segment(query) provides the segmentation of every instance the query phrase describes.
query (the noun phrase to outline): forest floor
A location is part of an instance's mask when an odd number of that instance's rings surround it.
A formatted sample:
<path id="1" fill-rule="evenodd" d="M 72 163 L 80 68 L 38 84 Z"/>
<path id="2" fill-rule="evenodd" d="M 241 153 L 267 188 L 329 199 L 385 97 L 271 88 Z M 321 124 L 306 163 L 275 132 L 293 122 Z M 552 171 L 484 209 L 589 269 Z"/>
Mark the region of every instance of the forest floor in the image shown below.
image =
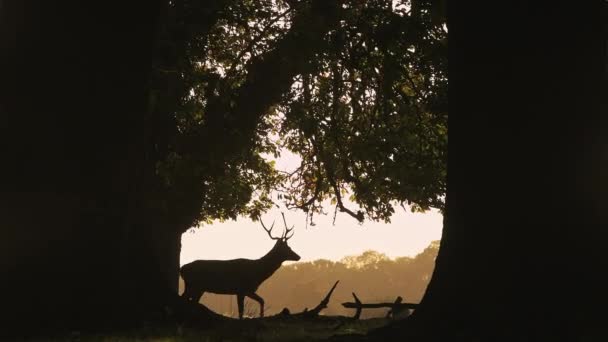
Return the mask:
<path id="1" fill-rule="evenodd" d="M 334 336 L 339 340 L 358 340 L 357 336 L 365 334 L 370 330 L 386 325 L 390 320 L 383 318 L 377 318 L 358 320 L 353 320 L 349 318 L 336 316 L 320 316 L 313 319 L 257 319 L 228 322 L 209 329 L 202 330 L 186 328 L 179 328 L 174 331 L 150 328 L 137 331 L 104 335 L 86 335 L 75 332 L 68 336 L 51 338 L 35 339 L 28 341 L 48 341 L 65 342 L 69 341 L 90 342 L 96 341 L 113 342 L 191 342 L 229 342 L 254 341 L 258 342 L 269 341 L 332 341 Z"/>

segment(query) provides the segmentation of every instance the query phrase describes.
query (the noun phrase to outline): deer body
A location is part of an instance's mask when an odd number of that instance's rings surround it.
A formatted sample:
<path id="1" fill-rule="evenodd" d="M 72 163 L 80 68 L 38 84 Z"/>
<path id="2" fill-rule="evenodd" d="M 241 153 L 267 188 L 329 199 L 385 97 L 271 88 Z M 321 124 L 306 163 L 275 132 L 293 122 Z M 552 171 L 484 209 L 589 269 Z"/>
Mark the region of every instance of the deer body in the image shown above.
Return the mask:
<path id="1" fill-rule="evenodd" d="M 264 300 L 256 292 L 259 286 L 277 270 L 283 262 L 289 260 L 297 261 L 301 258 L 287 245 L 287 232 L 280 238 L 273 238 L 277 241 L 272 249 L 260 259 L 209 260 L 197 260 L 185 265 L 180 269 L 180 273 L 185 283 L 185 289 L 182 295 L 185 299 L 198 302 L 205 292 L 220 294 L 236 294 L 239 313 L 239 319 L 242 319 L 244 300 L 245 296 L 257 301 L 260 305 L 260 316 L 264 317 Z"/>

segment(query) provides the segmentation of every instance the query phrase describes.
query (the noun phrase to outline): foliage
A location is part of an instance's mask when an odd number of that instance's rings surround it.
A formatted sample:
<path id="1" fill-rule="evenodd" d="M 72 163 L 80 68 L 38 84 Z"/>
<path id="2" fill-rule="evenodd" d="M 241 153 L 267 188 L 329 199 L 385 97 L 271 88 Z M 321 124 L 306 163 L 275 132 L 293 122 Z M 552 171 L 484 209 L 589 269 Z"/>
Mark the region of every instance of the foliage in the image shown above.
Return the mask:
<path id="1" fill-rule="evenodd" d="M 151 142 L 149 156 L 155 170 L 154 192 L 150 197 L 152 205 L 184 230 L 198 222 L 214 219 L 235 219 L 240 213 L 255 218 L 273 205 L 272 193 L 277 190 L 288 207 L 301 209 L 311 214 L 320 213 L 320 202 L 330 197 L 338 209 L 362 220 L 366 218 L 388 221 L 396 203 L 406 203 L 419 210 L 443 206 L 447 139 L 447 91 L 446 33 L 430 1 L 340 1 L 296 0 L 208 1 L 176 0 L 169 2 L 159 35 L 156 61 L 150 84 L 150 108 L 148 129 Z M 292 173 L 279 172 L 264 155 L 278 157 L 283 147 L 302 157 L 301 165 Z M 342 199 L 348 193 L 361 209 L 352 210 L 344 206 Z"/>
<path id="2" fill-rule="evenodd" d="M 403 9 L 394 9 L 385 1 L 370 1 L 365 3 L 353 2 L 346 4 L 341 25 L 326 36 L 327 50 L 316 56 L 313 72 L 300 75 L 281 103 L 281 108 L 285 115 L 281 126 L 282 144 L 290 150 L 301 155 L 303 159 L 300 167 L 290 180 L 287 192 L 294 195 L 290 205 L 304 209 L 320 211 L 320 200 L 326 197 L 333 197 L 339 209 L 361 220 L 365 213 L 369 218 L 387 220 L 393 212 L 392 201 L 414 203 L 416 208 L 443 207 L 440 197 L 445 191 L 445 153 L 447 145 L 446 75 L 445 48 L 441 43 L 446 33 L 423 16 L 417 17 Z M 341 197 L 348 190 L 353 192 L 352 198 L 363 210 L 354 212 L 344 207 Z"/>

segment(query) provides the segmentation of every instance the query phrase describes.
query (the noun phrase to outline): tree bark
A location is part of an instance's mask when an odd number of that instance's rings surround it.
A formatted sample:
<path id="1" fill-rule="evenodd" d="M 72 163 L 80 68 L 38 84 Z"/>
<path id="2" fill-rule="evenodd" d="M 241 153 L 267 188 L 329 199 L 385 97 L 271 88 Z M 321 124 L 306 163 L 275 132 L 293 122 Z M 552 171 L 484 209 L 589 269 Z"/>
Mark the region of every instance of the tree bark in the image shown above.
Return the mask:
<path id="1" fill-rule="evenodd" d="M 1 178 L 0 209 L 2 277 L 2 333 L 9 335 L 49 333 L 58 329 L 114 328 L 129 321 L 148 307 L 150 298 L 162 291 L 151 282 L 158 274 L 158 266 L 149 262 L 155 258 L 150 243 L 140 237 L 148 232 L 146 227 L 136 219 L 140 211 L 132 204 L 141 201 L 139 187 L 142 153 L 142 123 L 147 107 L 146 88 L 151 60 L 158 5 L 159 1 L 148 1 L 132 6 L 103 3 L 92 5 L 3 1 L 0 24 L 2 58 L 0 66 L 1 153 L 4 157 Z"/>
<path id="2" fill-rule="evenodd" d="M 407 338 L 414 341 L 476 340 L 493 341 L 532 340 L 577 340 L 600 332 L 599 313 L 606 300 L 606 282 L 600 275 L 606 268 L 606 259 L 602 252 L 606 245 L 606 186 L 608 127 L 605 115 L 606 72 L 605 5 L 598 1 L 575 7 L 558 4 L 546 7 L 521 1 L 492 10 L 485 5 L 452 4 L 448 18 L 450 40 L 449 147 L 447 205 L 441 244 L 434 273 L 423 300 L 410 319 L 376 331 L 370 336 Z M 575 27 L 562 25 L 564 18 L 586 23 Z"/>

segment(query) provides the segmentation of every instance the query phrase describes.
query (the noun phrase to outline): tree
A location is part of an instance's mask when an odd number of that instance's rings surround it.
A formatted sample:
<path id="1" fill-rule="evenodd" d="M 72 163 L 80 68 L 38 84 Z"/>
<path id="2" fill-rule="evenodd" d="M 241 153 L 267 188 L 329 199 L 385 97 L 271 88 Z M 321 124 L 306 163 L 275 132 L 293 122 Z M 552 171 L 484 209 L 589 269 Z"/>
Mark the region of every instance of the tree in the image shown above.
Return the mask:
<path id="1" fill-rule="evenodd" d="M 270 192 L 277 189 L 288 207 L 302 209 L 312 216 L 322 211 L 320 203 L 330 197 L 338 209 L 361 221 L 365 218 L 389 220 L 396 204 L 408 203 L 414 211 L 441 206 L 445 187 L 445 165 L 447 142 L 445 31 L 430 4 L 419 3 L 413 12 L 404 4 L 387 1 L 328 3 L 320 5 L 315 2 L 219 2 L 214 5 L 178 1 L 169 6 L 163 32 L 172 44 L 162 44 L 160 54 L 174 57 L 156 63 L 152 95 L 156 115 L 165 117 L 157 130 L 163 130 L 161 148 L 156 164 L 159 177 L 157 199 L 165 217 L 172 217 L 180 233 L 197 223 L 217 219 L 233 219 L 241 213 L 255 218 L 272 204 Z M 260 153 L 278 155 L 283 147 L 303 157 L 300 167 L 290 174 L 275 171 L 271 164 L 260 157 Z M 349 189 L 360 209 L 346 208 L 341 199 Z M 212 14 L 212 24 L 201 27 L 199 18 Z M 274 75 L 270 80 L 260 75 Z"/>
<path id="2" fill-rule="evenodd" d="M 148 228 L 140 208 L 145 135 L 142 125 L 146 109 L 145 89 L 154 51 L 154 34 L 157 23 L 157 3 L 151 2 L 135 7 L 122 6 L 119 10 L 111 4 L 86 6 L 78 4 L 23 3 L 19 1 L 2 1 L 1 21 L 0 102 L 2 115 L 1 141 L 3 158 L 1 203 L 2 283 L 0 291 L 6 309 L 1 312 L 5 327 L 3 334 L 24 334 L 47 333 L 57 329 L 111 328 L 120 322 L 127 322 L 127 316 L 150 310 L 165 282 L 155 263 L 154 239 L 159 232 L 143 233 Z M 144 287 L 141 280 L 157 282 L 157 286 Z"/>
<path id="3" fill-rule="evenodd" d="M 2 61 L 2 109 L 6 114 L 3 138 L 6 160 L 2 218 L 5 268 L 4 278 L 18 281 L 3 284 L 9 332 L 34 332 L 59 327 L 70 329 L 128 326 L 143 320 L 159 319 L 164 307 L 175 301 L 180 234 L 198 222 L 247 215 L 255 218 L 271 205 L 270 191 L 278 187 L 288 205 L 316 214 L 324 198 L 333 198 L 337 209 L 358 219 L 389 219 L 395 204 L 409 203 L 415 208 L 441 207 L 445 184 L 446 115 L 445 34 L 429 3 L 417 2 L 415 6 L 387 1 L 356 2 L 296 1 L 216 1 L 158 1 L 119 7 L 101 4 L 88 8 L 49 4 L 29 7 L 16 2 L 2 2 L 2 50 L 7 52 Z M 282 146 L 303 156 L 302 166 L 289 176 L 278 172 L 259 153 L 276 153 Z M 341 198 L 349 189 L 360 209 L 346 208 Z"/>
<path id="4" fill-rule="evenodd" d="M 163 22 L 158 56 L 172 56 L 156 61 L 151 95 L 154 115 L 162 118 L 152 130 L 164 132 L 154 137 L 156 149 L 157 192 L 149 196 L 158 202 L 154 208 L 173 221 L 169 224 L 180 233 L 198 223 L 218 219 L 234 219 L 242 213 L 255 219 L 272 204 L 270 192 L 277 189 L 288 207 L 302 209 L 312 216 L 322 211 L 320 202 L 331 197 L 338 209 L 361 221 L 365 218 L 389 220 L 396 204 L 409 203 L 414 211 L 443 206 L 441 197 L 445 191 L 445 153 L 447 146 L 445 33 L 430 4 L 419 3 L 413 12 L 404 4 L 385 1 L 332 3 L 259 1 L 198 3 L 177 1 L 166 7 L 168 15 Z M 303 157 L 300 167 L 291 174 L 279 173 L 260 154 L 279 154 L 283 147 Z M 350 188 L 353 200 L 361 207 L 358 211 L 344 206 L 342 198 Z M 200 26 L 201 18 L 207 18 L 207 25 Z"/>
<path id="5" fill-rule="evenodd" d="M 519 2 L 497 7 L 459 3 L 449 8 L 450 59 L 450 139 L 446 204 L 443 235 L 434 273 L 422 303 L 410 321 L 377 332 L 378 341 L 396 335 L 404 339 L 430 341 L 463 340 L 509 341 L 516 340 L 564 340 L 605 339 L 601 321 L 606 301 L 605 286 L 600 270 L 605 269 L 607 259 L 602 251 L 607 241 L 604 226 L 606 221 L 605 182 L 599 174 L 606 171 L 607 161 L 599 146 L 606 146 L 606 106 L 605 41 L 606 5 L 596 1 L 575 8 L 561 4 L 549 6 Z M 573 21 L 584 18 L 585 25 L 575 27 L 560 25 L 565 17 Z M 578 294 L 564 302 L 564 295 L 573 291 Z"/>

